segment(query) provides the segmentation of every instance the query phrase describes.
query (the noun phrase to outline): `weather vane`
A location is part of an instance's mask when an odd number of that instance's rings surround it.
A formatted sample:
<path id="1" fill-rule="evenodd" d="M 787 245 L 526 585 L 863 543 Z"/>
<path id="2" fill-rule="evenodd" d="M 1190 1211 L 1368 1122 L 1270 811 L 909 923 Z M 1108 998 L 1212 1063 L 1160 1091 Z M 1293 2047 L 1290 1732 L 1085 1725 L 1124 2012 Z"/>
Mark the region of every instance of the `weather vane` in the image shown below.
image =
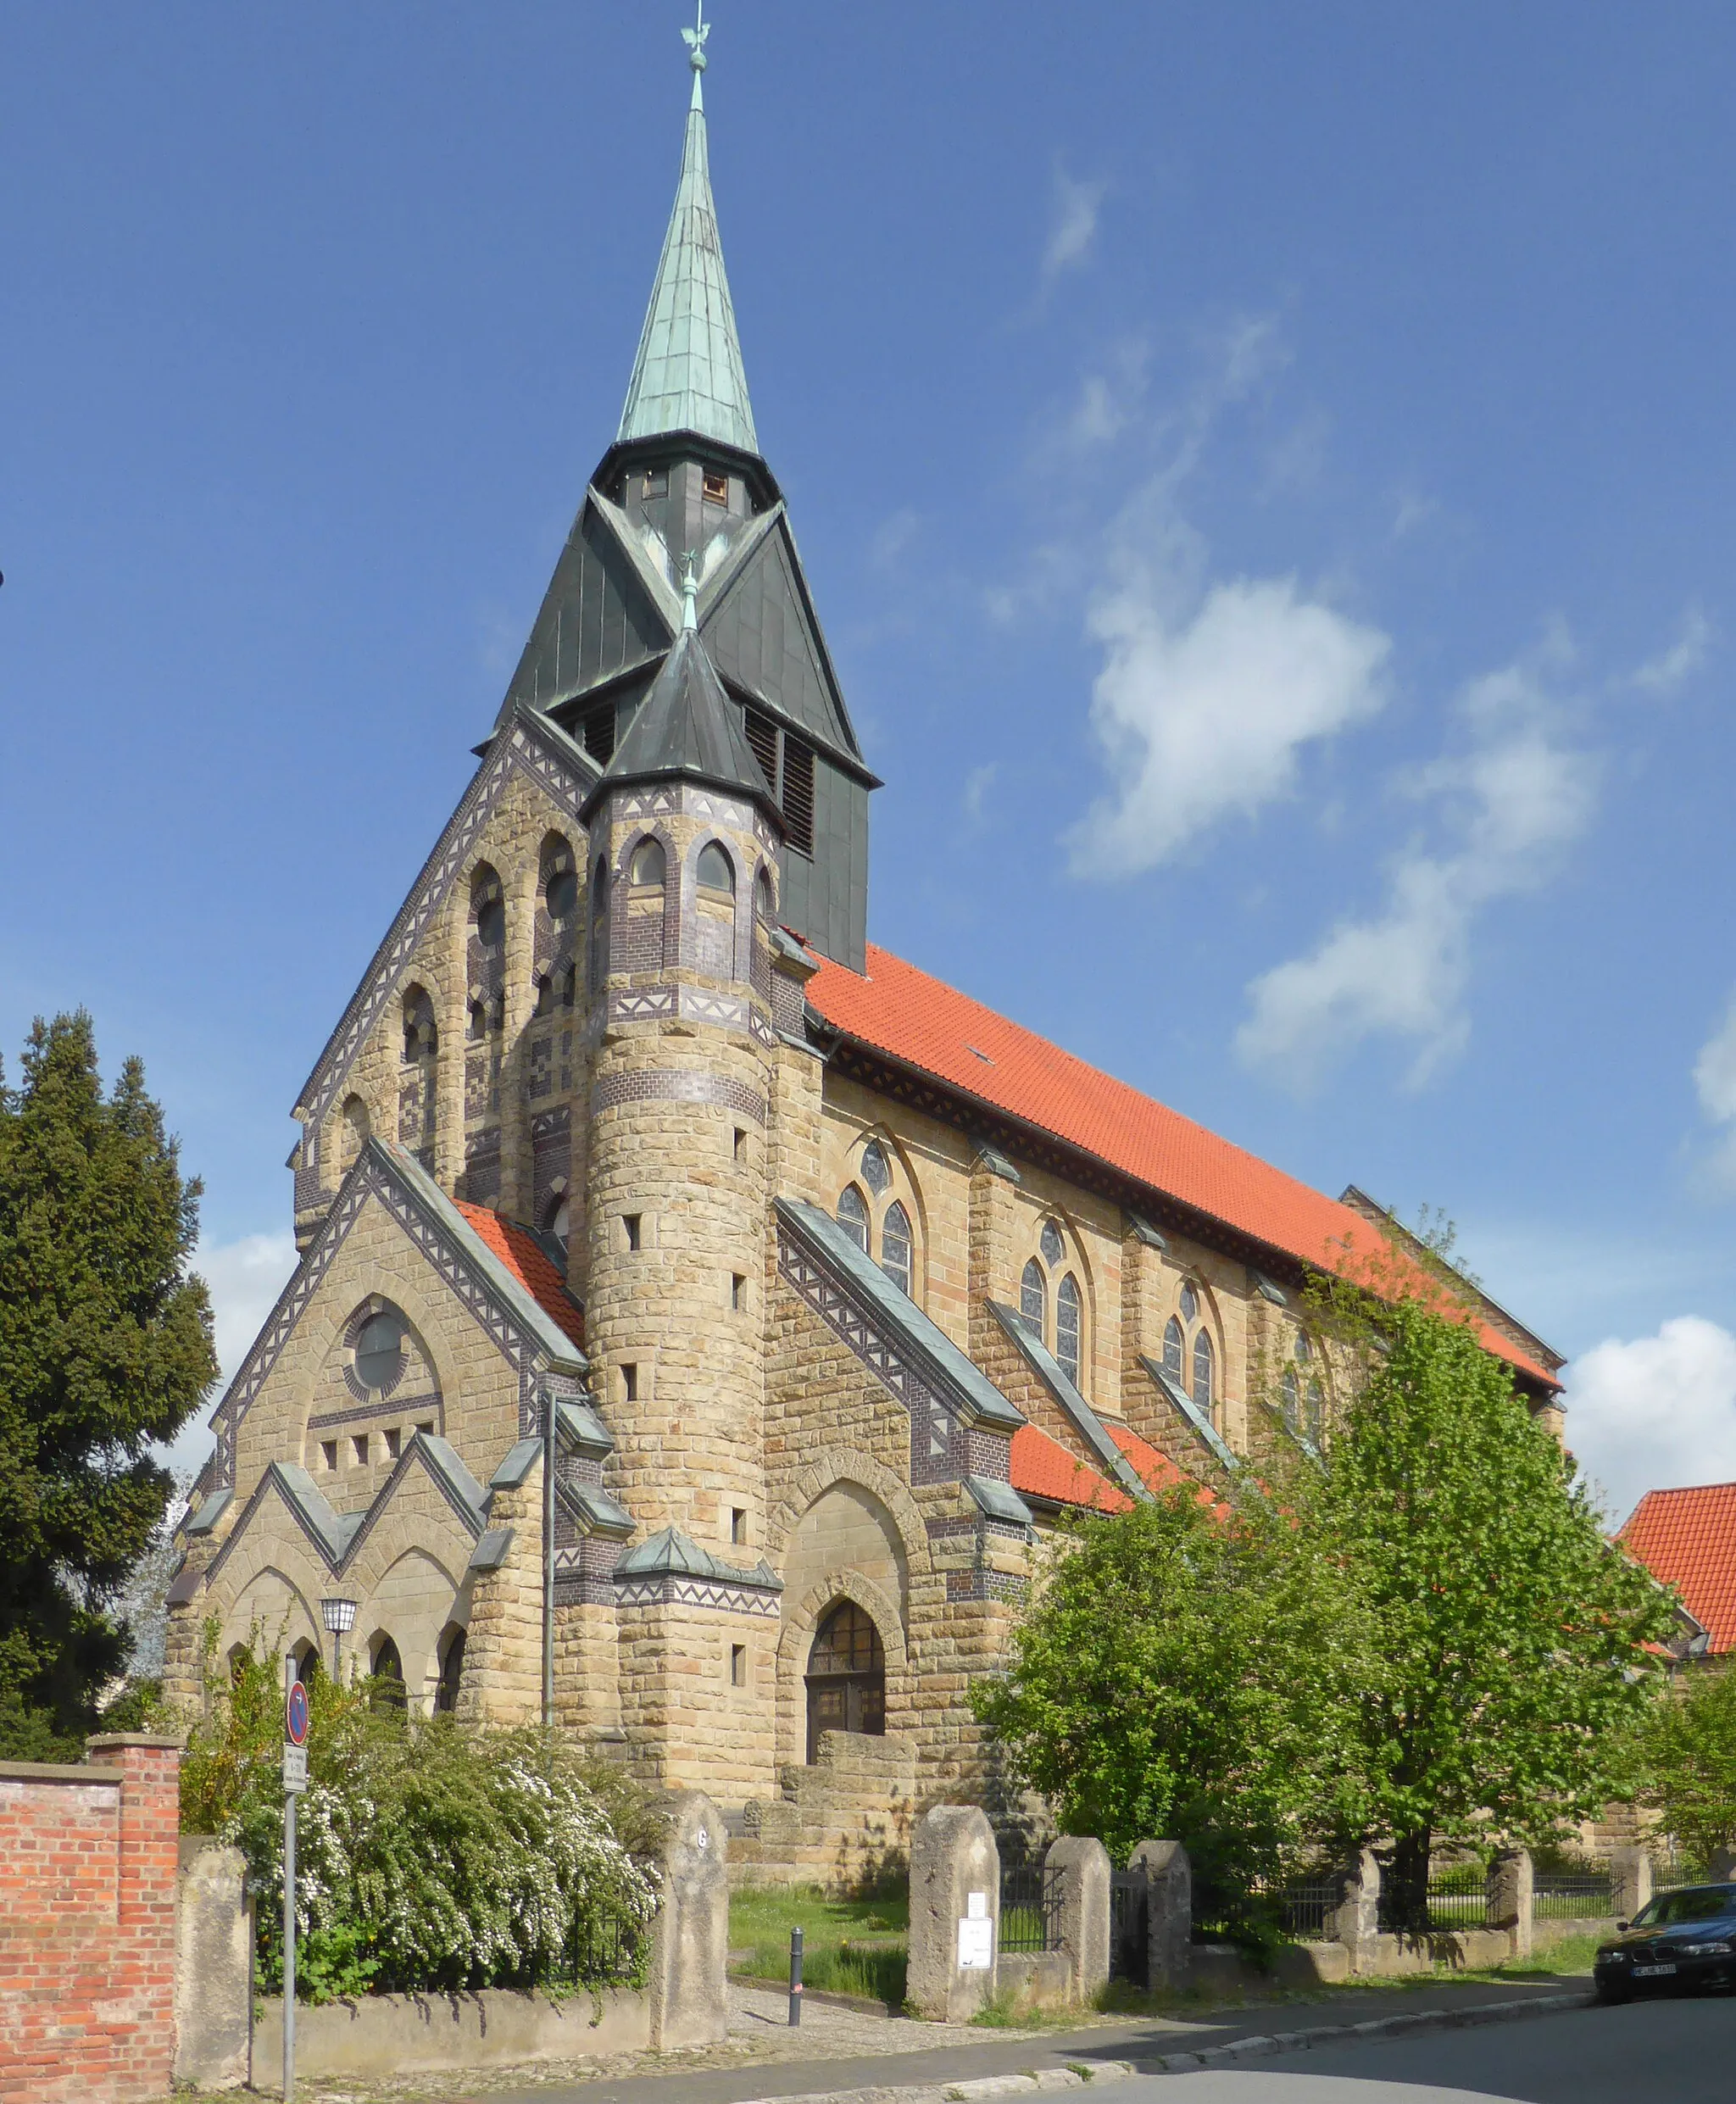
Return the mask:
<path id="1" fill-rule="evenodd" d="M 705 23 L 703 12 L 704 0 L 698 0 L 695 28 L 682 30 L 682 35 L 689 49 L 689 63 L 695 72 L 703 71 L 707 63 L 704 47 L 709 33 L 709 25 Z"/>

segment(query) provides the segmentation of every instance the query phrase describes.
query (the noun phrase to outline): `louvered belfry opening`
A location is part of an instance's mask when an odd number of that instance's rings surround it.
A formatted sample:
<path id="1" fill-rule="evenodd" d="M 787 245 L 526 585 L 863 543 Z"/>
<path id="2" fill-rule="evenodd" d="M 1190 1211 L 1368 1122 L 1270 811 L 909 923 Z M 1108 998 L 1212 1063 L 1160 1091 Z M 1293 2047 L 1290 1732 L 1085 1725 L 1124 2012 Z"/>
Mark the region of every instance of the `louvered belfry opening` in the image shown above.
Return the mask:
<path id="1" fill-rule="evenodd" d="M 815 753 L 811 745 L 782 730 L 773 718 L 748 704 L 743 710 L 748 742 L 785 819 L 788 845 L 811 858 L 815 843 Z"/>

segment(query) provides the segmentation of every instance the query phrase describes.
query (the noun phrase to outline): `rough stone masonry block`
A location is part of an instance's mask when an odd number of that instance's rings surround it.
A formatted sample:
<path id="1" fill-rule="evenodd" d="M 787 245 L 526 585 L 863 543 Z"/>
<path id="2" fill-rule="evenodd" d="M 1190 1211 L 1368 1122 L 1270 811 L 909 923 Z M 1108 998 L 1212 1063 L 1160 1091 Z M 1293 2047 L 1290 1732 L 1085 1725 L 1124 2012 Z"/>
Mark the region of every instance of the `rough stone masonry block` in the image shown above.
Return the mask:
<path id="1" fill-rule="evenodd" d="M 1528 1851 L 1513 1848 L 1496 1854 L 1490 1871 L 1488 1924 L 1493 1929 L 1507 1930 L 1511 1939 L 1513 1956 L 1528 1956 L 1533 1950 L 1534 1875 L 1533 1860 Z"/>
<path id="2" fill-rule="evenodd" d="M 236 2088 L 248 2080 L 251 2021 L 250 1986 L 253 1941 L 250 1902 L 245 1894 L 245 1860 L 240 1851 L 207 1835 L 181 1838 L 177 1895 L 175 1995 L 176 2042 L 174 2073 L 176 2084 L 205 2089 Z"/>
<path id="3" fill-rule="evenodd" d="M 665 1801 L 668 1834 L 659 1866 L 663 1884 L 662 1902 L 654 1924 L 652 1955 L 647 1986 L 650 2004 L 650 2044 L 656 2050 L 721 2043 L 727 2030 L 728 1890 L 726 1828 L 716 1806 L 704 1793 L 691 1790 L 674 1793 Z"/>
<path id="4" fill-rule="evenodd" d="M 1001 1869 L 998 1848 L 987 1815 L 977 1806 L 937 1806 L 916 1826 L 911 1849 L 907 1999 L 918 2014 L 931 2020 L 966 2023 L 994 1995 Z M 987 1966 L 962 1963 L 978 1933 L 963 1926 L 988 1918 Z"/>
<path id="5" fill-rule="evenodd" d="M 1644 1847 L 1633 1845 L 1616 1847 L 1611 1851 L 1611 1898 L 1613 1912 L 1618 1918 L 1630 1920 L 1650 1901 L 1653 1880 L 1651 1857 Z"/>
<path id="6" fill-rule="evenodd" d="M 1131 1855 L 1129 1868 L 1145 1876 L 1148 1888 L 1148 1992 L 1187 1986 L 1191 1962 L 1191 1864 L 1184 1846 L 1173 1840 L 1147 1840 L 1138 1845 Z"/>
<path id="7" fill-rule="evenodd" d="M 1102 1842 L 1093 1838 L 1069 1836 L 1057 1839 L 1049 1848 L 1045 1859 L 1045 1873 L 1059 1876 L 1059 1940 L 1069 1965 L 1069 1999 L 1089 2006 L 1105 1985 L 1110 1976 L 1110 1859 Z"/>

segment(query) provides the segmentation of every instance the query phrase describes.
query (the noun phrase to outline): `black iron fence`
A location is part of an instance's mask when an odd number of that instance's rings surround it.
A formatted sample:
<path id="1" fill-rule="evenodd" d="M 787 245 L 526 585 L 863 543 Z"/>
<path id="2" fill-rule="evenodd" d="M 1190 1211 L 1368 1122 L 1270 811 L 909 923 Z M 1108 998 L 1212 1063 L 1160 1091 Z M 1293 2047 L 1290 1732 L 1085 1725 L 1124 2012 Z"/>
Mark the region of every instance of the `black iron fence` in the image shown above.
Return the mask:
<path id="1" fill-rule="evenodd" d="M 1472 1862 L 1432 1869 L 1427 1884 L 1427 1928 L 1430 1933 L 1449 1933 L 1484 1928 L 1489 1924 L 1492 1912 L 1489 1873 L 1481 1862 Z M 1401 1912 L 1399 1896 L 1389 1883 L 1383 1880 L 1378 1906 L 1380 1929 L 1386 1933 L 1413 1932 L 1417 1925 Z"/>
<path id="2" fill-rule="evenodd" d="M 635 1984 L 643 1970 L 649 1930 L 635 1921 L 614 1914 L 576 1918 L 568 1940 L 567 1952 L 570 1979 L 578 1985 L 599 1986 Z"/>
<path id="3" fill-rule="evenodd" d="M 1042 1862 L 1004 1862 L 1001 1870 L 999 1948 L 1004 1952 L 1042 1952 L 1060 1948 L 1060 1879 L 1059 1872 L 1048 1872 Z"/>
<path id="4" fill-rule="evenodd" d="M 1581 1867 L 1538 1868 L 1533 1873 L 1533 1916 L 1535 1920 L 1608 1918 L 1614 1912 L 1613 1881 L 1608 1867 L 1589 1864 Z"/>
<path id="5" fill-rule="evenodd" d="M 1110 1881 L 1110 1969 L 1111 1977 L 1127 1979 L 1143 1988 L 1148 1978 L 1149 1884 L 1143 1872 L 1111 1871 Z"/>
<path id="6" fill-rule="evenodd" d="M 1286 1934 L 1300 1940 L 1332 1940 L 1337 1934 L 1337 1911 L 1344 1897 L 1341 1879 L 1321 1877 L 1298 1879 L 1283 1887 L 1280 1896 L 1283 1929 Z"/>

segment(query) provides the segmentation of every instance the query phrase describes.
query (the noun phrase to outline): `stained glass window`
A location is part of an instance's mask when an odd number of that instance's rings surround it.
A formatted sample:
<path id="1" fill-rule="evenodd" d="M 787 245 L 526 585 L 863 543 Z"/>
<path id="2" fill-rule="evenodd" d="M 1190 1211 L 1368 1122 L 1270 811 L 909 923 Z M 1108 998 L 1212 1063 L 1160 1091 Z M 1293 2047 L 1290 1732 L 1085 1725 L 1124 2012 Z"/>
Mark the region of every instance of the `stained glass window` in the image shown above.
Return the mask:
<path id="1" fill-rule="evenodd" d="M 1193 1353 L 1193 1398 L 1197 1407 L 1205 1413 L 1211 1411 L 1213 1398 L 1213 1347 L 1209 1333 L 1202 1328 L 1195 1337 Z"/>
<path id="2" fill-rule="evenodd" d="M 1199 1305 L 1198 1295 L 1191 1282 L 1183 1284 L 1181 1293 L 1179 1305 L 1182 1320 L 1185 1324 L 1190 1324 L 1197 1318 Z"/>
<path id="3" fill-rule="evenodd" d="M 839 1223 L 865 1254 L 869 1250 L 870 1232 L 870 1217 L 867 1204 L 860 1190 L 853 1184 L 845 1188 L 840 1197 L 837 1206 L 837 1217 Z"/>
<path id="4" fill-rule="evenodd" d="M 1162 1362 L 1165 1373 L 1178 1384 L 1182 1381 L 1184 1368 L 1184 1339 L 1181 1324 L 1177 1318 L 1171 1316 L 1166 1326 L 1164 1337 Z"/>
<path id="5" fill-rule="evenodd" d="M 1021 1313 L 1024 1320 L 1041 1337 L 1044 1332 L 1046 1316 L 1046 1291 L 1043 1273 L 1033 1258 L 1025 1266 L 1021 1283 Z"/>
<path id="6" fill-rule="evenodd" d="M 1081 1354 L 1082 1307 L 1080 1290 L 1072 1274 L 1069 1273 L 1061 1282 L 1057 1292 L 1055 1351 L 1057 1359 L 1070 1380 L 1077 1387 L 1080 1379 Z"/>
<path id="7" fill-rule="evenodd" d="M 878 1195 L 887 1188 L 891 1181 L 891 1174 L 883 1149 L 877 1141 L 871 1140 L 864 1150 L 860 1167 L 861 1178 L 872 1194 Z"/>
<path id="8" fill-rule="evenodd" d="M 1039 1239 L 1039 1249 L 1045 1262 L 1052 1266 L 1060 1262 L 1065 1253 L 1064 1239 L 1055 1221 L 1049 1220 L 1043 1223 Z"/>
<path id="9" fill-rule="evenodd" d="M 882 1224 L 881 1245 L 881 1263 L 885 1274 L 908 1296 L 912 1293 L 912 1238 L 910 1220 L 902 1205 L 895 1202 L 887 1210 Z"/>

